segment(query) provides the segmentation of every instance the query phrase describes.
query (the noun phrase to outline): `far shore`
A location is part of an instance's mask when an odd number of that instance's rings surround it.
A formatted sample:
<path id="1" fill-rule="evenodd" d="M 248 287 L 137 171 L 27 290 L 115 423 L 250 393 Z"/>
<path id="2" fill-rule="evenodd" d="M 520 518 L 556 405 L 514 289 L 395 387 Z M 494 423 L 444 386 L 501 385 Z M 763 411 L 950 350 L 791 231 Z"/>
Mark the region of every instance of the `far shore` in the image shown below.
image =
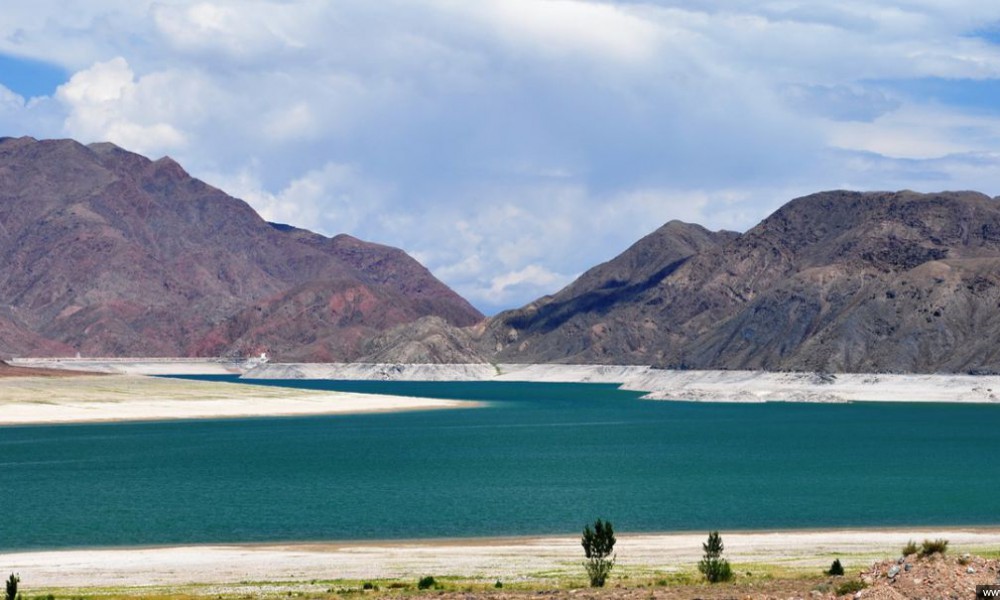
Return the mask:
<path id="1" fill-rule="evenodd" d="M 1000 375 L 853 374 L 777 373 L 754 371 L 667 371 L 638 366 L 475 364 L 457 365 L 345 364 L 292 364 L 230 361 L 219 359 L 17 359 L 9 370 L 27 376 L 0 377 L 0 426 L 38 424 L 325 415 L 476 407 L 479 402 L 297 389 L 285 387 L 251 385 L 254 379 L 323 379 L 601 383 L 617 385 L 624 389 L 645 392 L 644 399 L 716 402 L 895 402 L 1000 403 Z M 186 375 L 242 375 L 243 383 L 170 379 L 150 376 L 167 374 Z M 31 369 L 53 369 L 57 372 L 72 372 L 73 377 L 38 377 Z"/>
<path id="2" fill-rule="evenodd" d="M 20 574 L 23 581 L 34 589 L 130 588 L 156 586 L 219 585 L 231 592 L 234 586 L 270 587 L 314 581 L 414 580 L 427 574 L 489 584 L 496 580 L 548 584 L 582 579 L 582 556 L 578 534 L 513 538 L 194 545 L 162 547 L 82 549 L 0 553 L 0 567 Z M 828 567 L 834 557 L 839 557 L 847 569 L 857 571 L 877 560 L 898 557 L 901 548 L 910 540 L 947 538 L 951 553 L 996 551 L 1000 544 L 1000 527 L 910 528 L 722 532 L 728 558 L 740 570 L 780 569 L 787 573 L 812 572 Z M 681 533 L 620 533 L 615 549 L 618 559 L 617 575 L 638 578 L 692 571 L 701 556 L 705 532 Z"/>
<path id="3" fill-rule="evenodd" d="M 619 385 L 622 389 L 645 392 L 644 399 L 716 402 L 810 402 L 814 403 L 885 402 L 1000 403 L 1000 375 L 941 374 L 831 373 L 707 370 L 665 370 L 635 365 L 509 364 L 470 363 L 466 364 L 294 363 L 277 363 L 251 359 L 244 361 L 172 358 L 56 359 L 13 359 L 12 364 L 21 367 L 79 370 L 134 375 L 187 374 L 234 374 L 246 379 L 321 379 L 423 381 L 462 381 L 600 383 Z"/>

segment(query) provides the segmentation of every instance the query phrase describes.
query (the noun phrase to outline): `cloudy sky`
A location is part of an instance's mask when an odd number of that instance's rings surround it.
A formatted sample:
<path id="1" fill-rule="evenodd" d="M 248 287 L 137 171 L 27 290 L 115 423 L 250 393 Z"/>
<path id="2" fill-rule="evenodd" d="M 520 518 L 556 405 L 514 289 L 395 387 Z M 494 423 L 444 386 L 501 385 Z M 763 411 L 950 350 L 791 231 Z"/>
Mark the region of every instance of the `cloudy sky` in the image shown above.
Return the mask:
<path id="1" fill-rule="evenodd" d="M 659 2 L 575 0 L 86 0 L 4 0 L 0 18 L 0 135 L 107 140 L 154 158 L 170 154 L 195 175 L 250 203 L 266 218 L 331 235 L 342 232 L 404 248 L 488 314 L 558 289 L 589 266 L 608 259 L 666 221 L 676 219 L 743 231 L 792 197 L 824 189 L 974 189 L 1000 195 L 1000 1 L 983 0 L 665 0 Z"/>

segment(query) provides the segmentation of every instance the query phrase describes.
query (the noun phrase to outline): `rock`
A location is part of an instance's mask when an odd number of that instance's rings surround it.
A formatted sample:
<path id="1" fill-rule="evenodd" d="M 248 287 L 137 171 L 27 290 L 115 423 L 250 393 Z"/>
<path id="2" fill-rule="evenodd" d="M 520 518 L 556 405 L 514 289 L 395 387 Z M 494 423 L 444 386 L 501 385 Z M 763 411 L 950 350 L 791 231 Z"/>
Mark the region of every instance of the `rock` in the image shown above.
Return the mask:
<path id="1" fill-rule="evenodd" d="M 900 570 L 899 566 L 897 565 L 893 565 L 888 571 L 887 576 L 890 578 L 894 578 L 899 574 Z"/>
<path id="2" fill-rule="evenodd" d="M 912 568 L 912 564 L 908 563 L 907 562 L 904 566 L 904 570 L 905 572 L 909 572 Z"/>
<path id="3" fill-rule="evenodd" d="M 976 571 L 974 567 L 970 566 L 968 566 L 966 570 L 967 575 L 968 574 L 972 574 L 976 573 Z"/>
<path id="4" fill-rule="evenodd" d="M 860 600 L 860 599 L 862 596 L 862 591 L 859 591 L 854 594 L 854 600 Z"/>

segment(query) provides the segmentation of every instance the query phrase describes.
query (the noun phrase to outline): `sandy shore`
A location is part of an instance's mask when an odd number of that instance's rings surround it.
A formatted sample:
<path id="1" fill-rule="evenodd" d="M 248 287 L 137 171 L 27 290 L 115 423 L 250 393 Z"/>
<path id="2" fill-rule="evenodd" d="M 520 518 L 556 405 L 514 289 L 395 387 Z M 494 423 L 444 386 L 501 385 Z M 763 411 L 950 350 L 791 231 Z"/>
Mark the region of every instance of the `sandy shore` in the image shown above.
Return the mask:
<path id="1" fill-rule="evenodd" d="M 472 402 L 337 392 L 325 392 L 243 384 L 192 381 L 128 375 L 105 375 L 67 378 L 20 377 L 0 379 L 0 425 L 22 425 L 26 424 L 216 418 L 341 414 L 470 407 L 477 405 Z"/>
<path id="2" fill-rule="evenodd" d="M 628 390 L 646 392 L 646 399 L 721 402 L 922 402 L 989 403 L 1000 402 L 1000 375 L 936 374 L 862 374 L 854 373 L 826 374 L 798 372 L 664 370 L 643 366 L 533 364 L 404 365 L 400 364 L 315 364 L 269 363 L 249 369 L 243 378 L 306 379 L 369 379 L 467 381 L 471 380 L 586 383 L 612 383 Z"/>
<path id="3" fill-rule="evenodd" d="M 150 358 L 112 359 L 12 359 L 11 364 L 23 367 L 87 370 L 97 372 L 127 374 L 192 374 L 241 373 L 244 379 L 332 379 L 422 381 L 479 381 L 597 383 L 617 384 L 624 389 L 645 392 L 645 399 L 721 402 L 913 402 L 1000 403 L 1000 375 L 936 374 L 867 374 L 851 373 L 829 374 L 798 372 L 665 370 L 633 365 L 491 364 L 264 363 L 252 360 L 232 362 L 219 359 Z"/>
<path id="4" fill-rule="evenodd" d="M 0 553 L 0 567 L 17 573 L 34 588 L 91 588 L 219 584 L 228 586 L 258 582 L 292 582 L 395 579 L 412 580 L 430 574 L 473 581 L 549 582 L 582 577 L 579 536 L 479 539 L 468 540 L 250 545 L 225 545 Z M 909 539 L 948 538 L 951 552 L 994 550 L 1000 543 L 1000 529 L 949 528 L 901 530 L 833 530 L 723 533 L 727 556 L 737 569 L 744 571 L 766 566 L 815 570 L 828 567 L 833 557 L 839 557 L 850 570 L 869 566 L 873 560 L 895 557 Z M 691 571 L 699 560 L 705 532 L 678 534 L 620 534 L 616 548 L 619 574 L 650 577 L 678 571 Z"/>

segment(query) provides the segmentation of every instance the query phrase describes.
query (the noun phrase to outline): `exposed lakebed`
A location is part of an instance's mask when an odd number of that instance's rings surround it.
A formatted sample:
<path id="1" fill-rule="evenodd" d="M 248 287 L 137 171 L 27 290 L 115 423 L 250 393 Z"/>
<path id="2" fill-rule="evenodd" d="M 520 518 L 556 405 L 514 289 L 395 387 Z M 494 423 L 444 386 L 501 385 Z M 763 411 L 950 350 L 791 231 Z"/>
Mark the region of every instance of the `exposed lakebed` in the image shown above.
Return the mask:
<path id="1" fill-rule="evenodd" d="M 1000 460 L 1000 405 L 884 404 L 730 404 L 645 401 L 612 385 L 493 382 L 254 381 L 260 384 L 487 401 L 483 408 L 365 415 L 14 427 L 0 428 L 0 465 L 3 475 L 0 509 L 0 549 L 225 542 L 453 537 L 573 533 L 598 516 L 611 519 L 620 531 L 666 531 L 877 526 L 988 525 L 1000 524 Z"/>

